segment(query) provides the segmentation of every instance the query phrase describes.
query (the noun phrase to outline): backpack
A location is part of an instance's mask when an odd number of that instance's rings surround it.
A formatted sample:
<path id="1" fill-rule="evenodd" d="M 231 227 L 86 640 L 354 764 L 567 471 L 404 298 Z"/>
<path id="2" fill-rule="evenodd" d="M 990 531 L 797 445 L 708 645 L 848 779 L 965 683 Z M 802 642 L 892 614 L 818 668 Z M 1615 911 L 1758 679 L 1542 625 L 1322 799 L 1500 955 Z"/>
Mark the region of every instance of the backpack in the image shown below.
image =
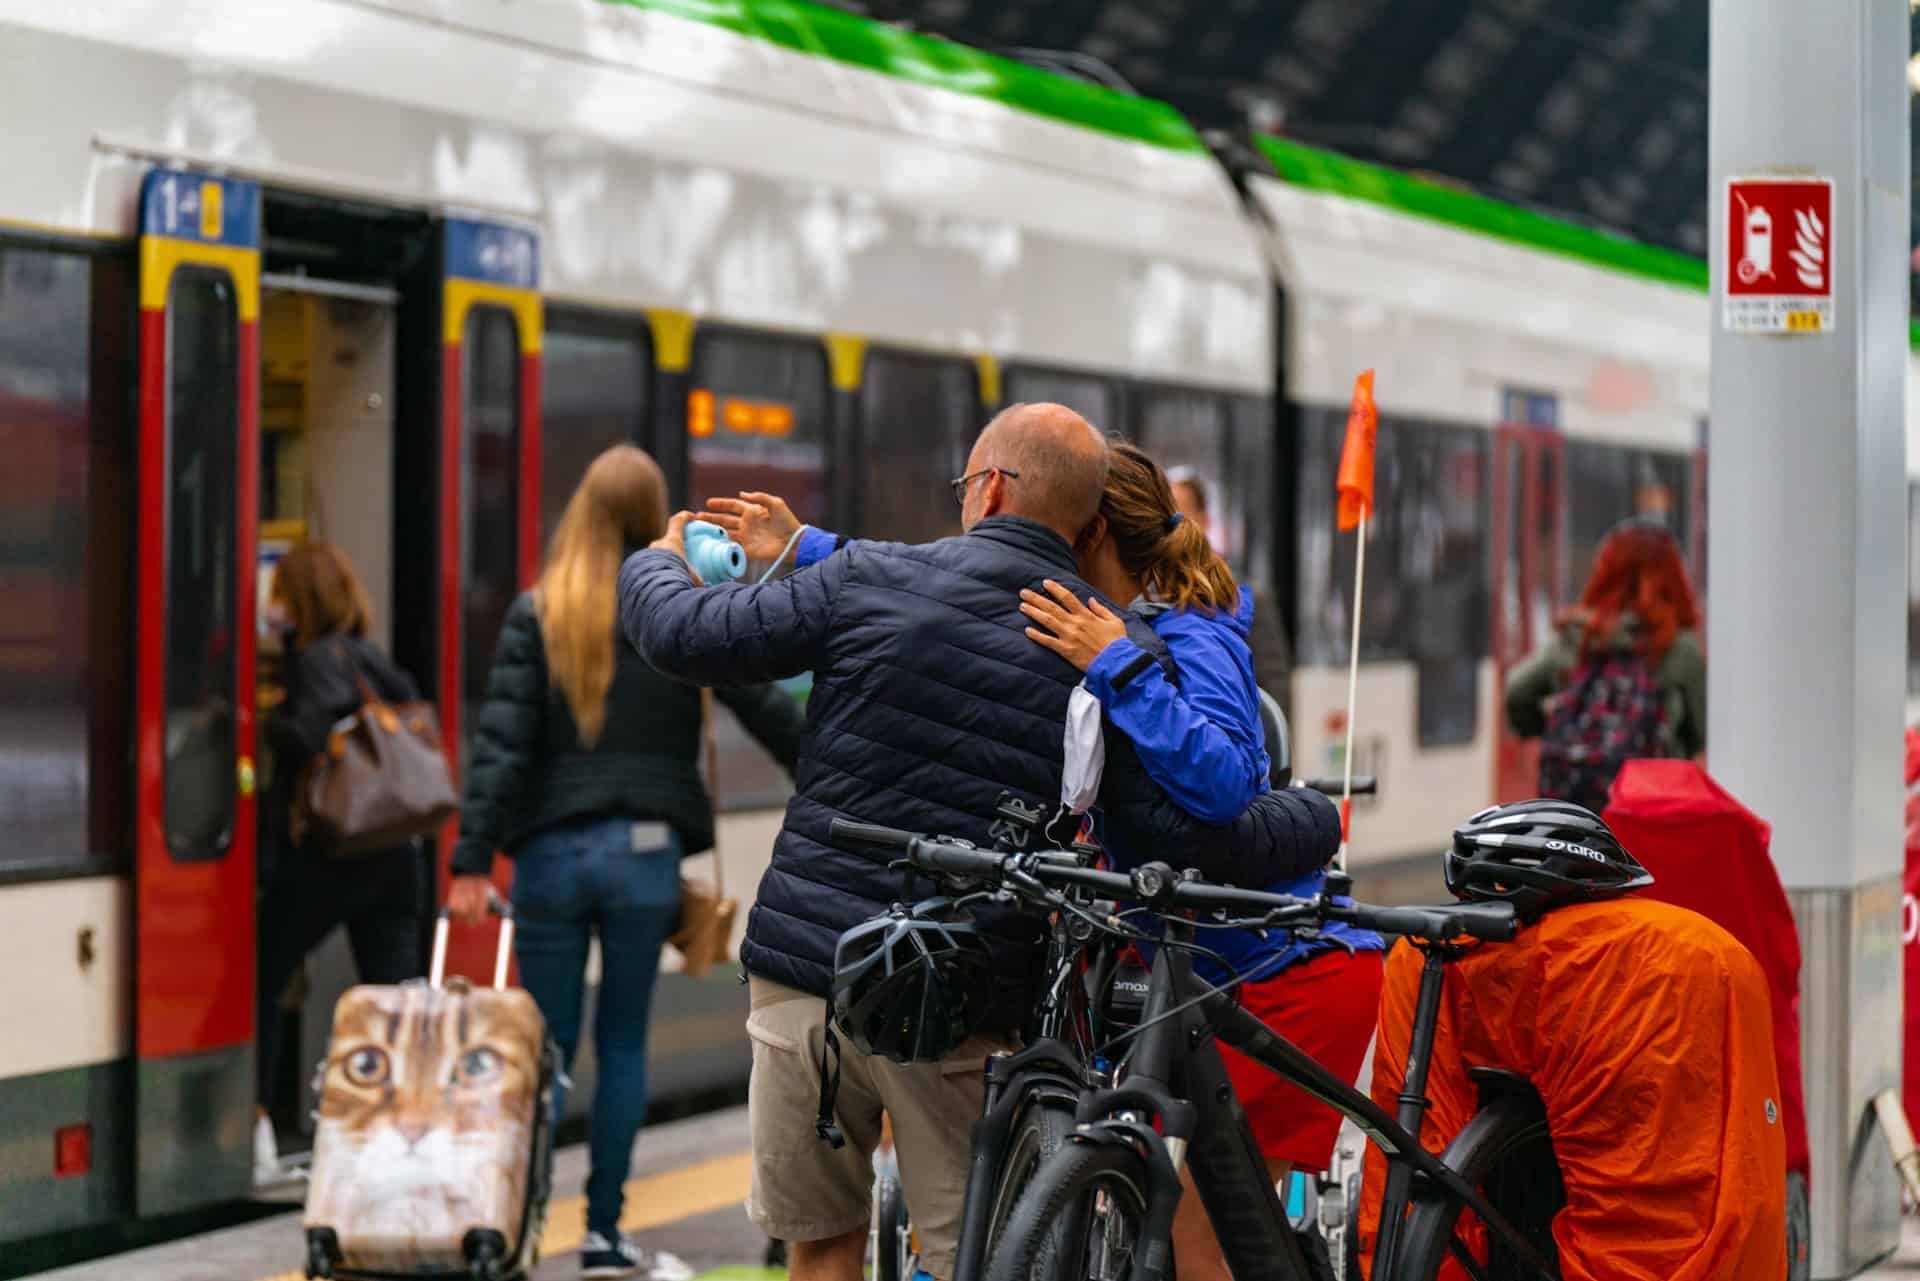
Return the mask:
<path id="1" fill-rule="evenodd" d="M 1604 809 L 1612 783 L 1626 760 L 1662 756 L 1667 727 L 1665 701 L 1645 658 L 1629 649 L 1599 655 L 1575 667 L 1564 688 L 1550 700 L 1546 726 L 1540 740 L 1539 791 L 1544 796 L 1570 800 L 1598 814 Z"/>

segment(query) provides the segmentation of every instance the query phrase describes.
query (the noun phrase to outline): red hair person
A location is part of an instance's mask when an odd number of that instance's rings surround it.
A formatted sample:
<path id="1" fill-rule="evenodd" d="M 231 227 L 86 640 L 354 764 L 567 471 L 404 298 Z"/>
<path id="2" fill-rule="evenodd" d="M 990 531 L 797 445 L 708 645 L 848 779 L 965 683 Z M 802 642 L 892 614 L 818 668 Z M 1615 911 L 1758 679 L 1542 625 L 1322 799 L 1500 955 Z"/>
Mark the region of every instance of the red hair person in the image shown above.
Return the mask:
<path id="1" fill-rule="evenodd" d="M 1705 750 L 1705 663 L 1698 632 L 1700 614 L 1676 539 L 1661 523 L 1637 517 L 1615 526 L 1603 539 L 1580 601 L 1560 617 L 1556 636 L 1508 675 L 1504 707 L 1511 728 L 1522 737 L 1542 739 L 1541 794 L 1569 798 L 1599 811 L 1620 764 L 1635 757 L 1696 757 Z"/>

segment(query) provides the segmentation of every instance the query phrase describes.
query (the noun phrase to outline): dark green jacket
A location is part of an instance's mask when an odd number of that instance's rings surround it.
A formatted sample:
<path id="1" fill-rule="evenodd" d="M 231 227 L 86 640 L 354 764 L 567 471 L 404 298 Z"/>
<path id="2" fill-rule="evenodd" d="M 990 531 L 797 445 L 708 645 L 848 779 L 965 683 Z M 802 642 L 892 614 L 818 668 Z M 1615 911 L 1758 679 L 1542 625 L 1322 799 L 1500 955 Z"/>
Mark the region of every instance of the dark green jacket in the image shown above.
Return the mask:
<path id="1" fill-rule="evenodd" d="M 1706 684 L 1704 655 L 1695 632 L 1681 631 L 1652 673 L 1666 703 L 1666 756 L 1690 758 L 1705 750 L 1706 728 Z M 1563 625 L 1547 645 L 1513 669 L 1506 680 L 1505 713 L 1514 732 L 1525 738 L 1537 737 L 1546 729 L 1546 701 L 1564 687 L 1578 660 L 1583 624 L 1576 619 Z M 1628 649 L 1638 642 L 1643 626 L 1630 614 L 1623 617 L 1609 648 Z"/>
<path id="2" fill-rule="evenodd" d="M 511 606 L 502 627 L 484 701 L 473 728 L 459 838 L 452 860 L 455 874 L 486 874 L 496 849 L 510 854 L 537 832 L 577 819 L 612 817 L 662 820 L 672 826 L 688 856 L 712 848 L 712 805 L 699 771 L 702 714 L 699 688 L 669 678 L 649 667 L 623 635 L 615 636 L 615 673 L 608 691 L 605 724 L 595 747 L 585 748 L 563 693 L 550 682 L 540 625 L 531 593 L 523 593 Z M 794 699 L 773 685 L 760 685 L 714 691 L 790 775 L 794 767 L 804 715 Z"/>

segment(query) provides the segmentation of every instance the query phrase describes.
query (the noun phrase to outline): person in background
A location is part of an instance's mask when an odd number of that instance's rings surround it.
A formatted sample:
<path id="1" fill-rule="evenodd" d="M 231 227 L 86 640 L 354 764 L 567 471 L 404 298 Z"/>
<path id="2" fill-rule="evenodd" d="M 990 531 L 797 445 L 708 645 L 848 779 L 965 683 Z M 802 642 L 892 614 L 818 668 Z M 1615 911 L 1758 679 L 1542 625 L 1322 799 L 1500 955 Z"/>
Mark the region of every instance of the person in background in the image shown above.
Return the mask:
<path id="1" fill-rule="evenodd" d="M 432 904 L 428 868 L 416 841 L 373 854 L 338 859 L 305 846 L 297 829 L 293 800 L 297 779 L 325 748 L 333 725 L 362 708 L 368 689 L 392 704 L 420 698 L 415 681 L 367 637 L 373 620 L 365 591 L 346 556 L 330 543 L 312 542 L 294 548 L 276 564 L 268 595 L 267 622 L 281 637 L 285 700 L 266 717 L 264 732 L 274 755 L 272 779 L 265 801 L 266 871 L 258 910 L 257 1057 L 256 1175 L 272 1178 L 278 1164 L 272 1126 L 264 1109 L 279 1062 L 282 1022 L 279 1001 L 307 954 L 340 925 L 345 925 L 359 981 L 368 984 L 396 984 L 424 974 L 423 925 Z"/>
<path id="2" fill-rule="evenodd" d="M 1638 517 L 1620 523 L 1603 539 L 1579 602 L 1561 616 L 1555 636 L 1508 675 L 1504 709 L 1512 730 L 1521 737 L 1542 739 L 1541 794 L 1572 799 L 1599 813 L 1620 763 L 1635 757 L 1696 757 L 1706 746 L 1706 683 L 1698 607 L 1676 538 L 1660 522 Z"/>
<path id="3" fill-rule="evenodd" d="M 1254 588 L 1247 640 L 1251 650 L 1256 683 L 1270 695 L 1290 720 L 1292 713 L 1290 690 L 1292 652 L 1278 605 L 1264 588 Z M 1185 518 L 1197 522 L 1202 530 L 1208 530 L 1208 497 L 1204 482 L 1191 468 L 1171 468 L 1167 474 L 1176 508 Z"/>
<path id="4" fill-rule="evenodd" d="M 590 942 L 600 940 L 601 976 L 596 1012 L 597 1087 L 591 1114 L 583 1277 L 687 1281 L 693 1271 L 672 1254 L 644 1249 L 619 1232 L 624 1186 L 647 1105 L 646 1054 L 650 1007 L 661 951 L 679 913 L 679 860 L 713 847 L 712 807 L 698 768 L 702 722 L 700 691 L 655 672 L 620 636 L 615 615 L 616 578 L 624 557 L 662 535 L 666 519 L 666 488 L 656 461 L 636 447 L 619 444 L 592 462 L 556 527 L 537 586 L 513 601 L 503 626 L 473 740 L 448 905 L 464 920 L 485 914 L 494 852 L 502 849 L 514 859 L 515 946 L 522 981 L 541 1009 L 569 1067 L 579 1046 Z M 789 695 L 765 685 L 718 692 L 748 729 L 791 773 L 803 717 Z"/>
<path id="5" fill-rule="evenodd" d="M 1072 662 L 1115 725 L 1132 740 L 1149 775 L 1191 814 L 1217 821 L 1237 813 L 1270 783 L 1247 631 L 1252 600 L 1188 514 L 1175 510 L 1173 492 L 1158 466 L 1136 446 L 1115 441 L 1100 513 L 1076 549 L 1087 583 L 1145 619 L 1166 644 L 1178 674 L 1177 684 L 1143 658 L 1119 617 L 1094 599 L 1082 601 L 1055 582 L 1020 593 L 1030 638 Z M 1211 931 L 1207 943 L 1219 959 L 1196 954 L 1196 975 L 1221 985 L 1245 975 L 1238 997 L 1246 1008 L 1344 1080 L 1356 1080 L 1367 1051 L 1383 979 L 1383 940 L 1374 934 L 1331 922 L 1309 940 L 1281 931 Z M 1341 1116 L 1224 1044 L 1220 1053 L 1275 1182 L 1283 1181 L 1293 1167 L 1326 1170 L 1338 1137 Z M 1230 1273 L 1187 1170 L 1182 1172 L 1185 1188 L 1172 1229 L 1176 1267 L 1181 1281 L 1229 1281 Z M 1317 897 L 1326 884 L 1323 864 L 1267 887 L 1278 893 Z M 1109 849 L 1123 867 L 1155 856 L 1154 850 Z"/>
<path id="6" fill-rule="evenodd" d="M 1097 514 L 1107 466 L 1107 443 L 1083 418 L 1059 404 L 1010 405 L 984 427 L 952 488 L 967 533 L 920 546 L 854 541 L 776 582 L 701 586 L 684 561 L 684 512 L 669 522 L 667 535 L 621 568 L 621 612 L 629 634 L 648 661 L 691 680 L 761 680 L 813 670 L 801 775 L 750 918 L 741 957 L 750 977 L 754 1175 L 748 1213 L 763 1230 L 789 1241 L 793 1281 L 858 1281 L 870 1221 L 873 1153 L 884 1113 L 890 1116 L 924 1269 L 942 1281 L 951 1278 L 969 1156 L 968 1122 L 979 1114 L 989 1036 L 1018 1025 L 1040 939 L 1018 915 L 983 908 L 978 918 L 1005 987 L 982 1000 L 988 1011 L 973 1036 L 939 1061 L 901 1064 L 843 1045 L 827 1085 L 824 1054 L 836 943 L 844 931 L 914 896 L 909 877 L 884 855 L 837 847 L 829 830 L 836 817 L 991 842 L 1010 802 L 1048 814 L 1061 798 L 1066 716 L 1079 673 L 1022 636 L 1017 591 L 1052 578 L 1082 592 L 1071 548 Z M 1227 827 L 1187 816 L 1145 773 L 1124 734 L 1108 733 L 1097 803 L 1103 822 L 1130 843 L 1216 879 L 1266 885 L 1289 857 L 1329 858 L 1338 842 L 1338 815 L 1325 797 L 1265 792 Z M 1164 658 L 1164 644 L 1138 623 L 1148 662 Z"/>

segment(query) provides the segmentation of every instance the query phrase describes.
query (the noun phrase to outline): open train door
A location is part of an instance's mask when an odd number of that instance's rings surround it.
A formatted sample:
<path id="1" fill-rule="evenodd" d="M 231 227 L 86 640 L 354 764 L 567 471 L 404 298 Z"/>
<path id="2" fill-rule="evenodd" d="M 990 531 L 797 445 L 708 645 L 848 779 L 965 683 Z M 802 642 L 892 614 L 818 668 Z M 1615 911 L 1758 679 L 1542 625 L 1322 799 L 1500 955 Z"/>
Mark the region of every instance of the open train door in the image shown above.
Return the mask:
<path id="1" fill-rule="evenodd" d="M 140 262 L 136 704 L 136 1209 L 145 1216 L 248 1194 L 251 1186 L 255 941 L 254 708 L 260 194 L 253 184 L 163 168 L 146 175 L 139 204 Z"/>
<path id="2" fill-rule="evenodd" d="M 1521 740 L 1509 730 L 1503 710 L 1507 673 L 1549 639 L 1553 619 L 1562 601 L 1566 575 L 1566 472 L 1564 440 L 1552 422 L 1555 408 L 1549 398 L 1509 394 L 1508 401 L 1537 402 L 1509 406 L 1508 422 L 1495 429 L 1493 467 L 1492 611 L 1491 634 L 1496 673 L 1495 798 L 1502 802 L 1529 798 L 1537 794 L 1538 743 Z"/>
<path id="3" fill-rule="evenodd" d="M 457 779 L 464 780 L 470 737 L 485 690 L 501 624 L 516 594 L 530 584 L 538 566 L 540 526 L 540 388 L 543 312 L 538 283 L 538 241 L 529 229 L 448 217 L 442 225 L 440 532 L 439 698 L 443 731 Z M 490 982 L 498 926 L 491 921 L 484 929 L 458 929 L 449 946 L 447 971 Z M 458 823 L 452 820 L 443 834 L 440 853 L 442 893 Z M 503 896 L 511 883 L 507 864 L 497 858 L 493 876 Z"/>

